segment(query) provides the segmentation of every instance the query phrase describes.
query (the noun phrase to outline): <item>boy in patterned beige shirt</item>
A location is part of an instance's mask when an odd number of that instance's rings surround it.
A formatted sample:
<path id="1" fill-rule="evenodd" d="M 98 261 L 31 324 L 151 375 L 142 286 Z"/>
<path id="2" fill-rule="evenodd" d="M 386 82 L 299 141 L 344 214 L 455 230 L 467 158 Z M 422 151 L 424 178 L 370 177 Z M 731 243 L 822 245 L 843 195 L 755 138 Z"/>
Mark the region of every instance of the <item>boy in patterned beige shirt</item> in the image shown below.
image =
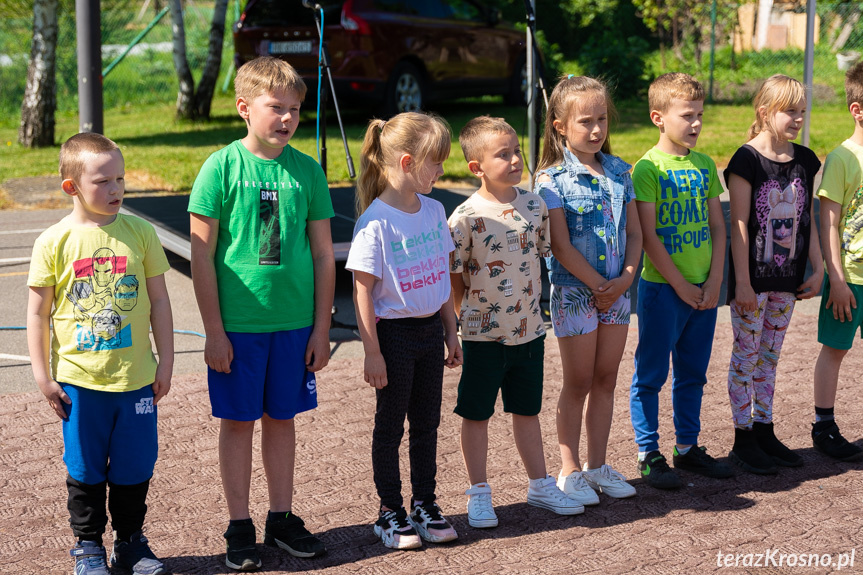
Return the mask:
<path id="1" fill-rule="evenodd" d="M 455 310 L 460 319 L 464 361 L 455 412 L 462 417 L 461 446 L 471 486 L 467 491 L 469 525 L 479 528 L 494 527 L 498 524 L 487 479 L 488 425 L 500 389 L 505 412 L 512 413 L 514 439 L 530 480 L 527 503 L 564 515 L 583 513 L 583 506 L 565 495 L 547 473 L 538 414 L 541 406 L 545 331 L 540 310 L 541 276 L 540 258 L 549 254 L 548 215 L 545 203 L 538 195 L 518 188 L 523 170 L 523 162 L 516 132 L 503 119 L 484 116 L 469 121 L 460 133 L 459 140 L 470 170 L 482 181 L 480 188 L 455 210 L 449 221 L 456 249 L 452 254 L 451 277 Z"/>

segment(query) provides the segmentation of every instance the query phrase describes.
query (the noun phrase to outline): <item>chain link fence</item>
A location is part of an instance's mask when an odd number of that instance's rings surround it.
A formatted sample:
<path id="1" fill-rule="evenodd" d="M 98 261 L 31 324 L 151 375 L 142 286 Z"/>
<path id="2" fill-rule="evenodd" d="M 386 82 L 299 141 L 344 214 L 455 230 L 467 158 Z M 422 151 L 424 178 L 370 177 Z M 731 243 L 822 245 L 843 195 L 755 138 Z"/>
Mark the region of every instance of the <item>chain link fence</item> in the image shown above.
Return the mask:
<path id="1" fill-rule="evenodd" d="M 103 93 L 105 109 L 157 102 L 171 102 L 176 100 L 178 89 L 177 76 L 173 65 L 171 19 L 165 0 L 101 0 Z M 27 0 L 0 2 L 0 112 L 18 115 L 25 89 L 33 25 L 32 2 Z M 61 0 L 58 15 L 59 30 L 56 57 L 57 108 L 60 113 L 77 111 L 77 59 L 74 2 Z M 200 0 L 184 0 L 184 7 L 187 59 L 197 82 L 207 56 L 207 48 L 214 4 Z M 230 29 L 240 10 L 243 0 L 230 0 L 228 7 L 222 64 L 222 75 L 217 88 L 222 89 L 224 76 L 233 72 L 233 43 Z"/>

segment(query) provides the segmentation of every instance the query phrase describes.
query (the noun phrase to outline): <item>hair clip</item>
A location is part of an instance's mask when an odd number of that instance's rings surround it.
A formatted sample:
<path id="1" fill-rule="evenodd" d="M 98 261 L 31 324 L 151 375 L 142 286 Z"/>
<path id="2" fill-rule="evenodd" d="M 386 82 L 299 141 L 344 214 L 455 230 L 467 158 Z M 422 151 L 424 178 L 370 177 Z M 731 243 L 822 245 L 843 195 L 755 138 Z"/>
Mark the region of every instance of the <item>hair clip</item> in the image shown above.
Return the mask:
<path id="1" fill-rule="evenodd" d="M 567 77 L 567 79 L 571 79 L 576 75 L 572 74 L 568 74 Z"/>

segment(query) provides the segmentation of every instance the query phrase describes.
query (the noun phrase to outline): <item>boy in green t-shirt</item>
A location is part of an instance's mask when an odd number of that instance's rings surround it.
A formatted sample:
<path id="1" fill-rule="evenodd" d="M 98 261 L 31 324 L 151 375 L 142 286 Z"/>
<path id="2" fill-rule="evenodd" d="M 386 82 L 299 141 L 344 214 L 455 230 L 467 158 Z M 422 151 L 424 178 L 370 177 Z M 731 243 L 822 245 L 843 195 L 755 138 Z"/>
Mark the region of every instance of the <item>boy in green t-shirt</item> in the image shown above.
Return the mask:
<path id="1" fill-rule="evenodd" d="M 823 345 L 815 366 L 814 379 L 815 421 L 812 430 L 813 443 L 816 449 L 834 458 L 844 461 L 855 461 L 863 458 L 863 449 L 845 440 L 834 420 L 834 407 L 841 363 L 852 346 L 855 334 L 863 322 L 863 264 L 863 165 L 863 61 L 849 69 L 845 78 L 846 101 L 855 124 L 854 133 L 827 156 L 818 194 L 820 201 L 821 242 L 827 276 L 823 296 L 824 305 L 819 312 L 818 341 Z"/>
<path id="2" fill-rule="evenodd" d="M 650 118 L 660 131 L 659 142 L 635 165 L 632 176 L 643 237 L 644 261 L 637 302 L 639 342 L 635 354 L 635 368 L 630 396 L 631 418 L 639 451 L 638 468 L 643 478 L 653 487 L 667 489 L 680 487 L 682 482 L 659 451 L 658 416 L 658 393 L 668 377 L 670 354 L 673 358 L 672 400 L 677 443 L 673 452 L 673 466 L 711 477 L 724 478 L 732 475 L 730 468 L 707 454 L 705 448 L 697 446 L 702 397 L 712 345 L 725 254 L 726 230 L 719 197 L 722 191 L 714 162 L 709 157 L 694 150 L 702 125 L 704 92 L 701 84 L 688 74 L 670 73 L 658 77 L 649 88 Z"/>
<path id="3" fill-rule="evenodd" d="M 257 535 L 249 511 L 253 435 L 256 419 L 262 422 L 262 454 L 270 499 L 264 541 L 301 558 L 324 554 L 325 546 L 304 527 L 304 523 L 292 510 L 295 451 L 294 415 L 317 407 L 315 373 L 327 365 L 329 357 L 329 326 L 334 293 L 335 264 L 329 220 L 334 214 L 325 175 L 317 162 L 288 145 L 298 125 L 300 108 L 307 89 L 301 78 L 287 62 L 264 56 L 241 66 L 235 79 L 236 107 L 247 126 L 247 136 L 210 155 L 199 173 L 190 196 L 193 283 L 206 332 L 205 357 L 213 416 L 221 419 L 219 446 L 221 474 L 230 520 L 225 536 L 227 543 L 226 566 L 246 572 L 262 566 L 255 544 Z"/>
<path id="4" fill-rule="evenodd" d="M 115 535 L 111 564 L 137 575 L 158 575 L 167 572 L 163 563 L 154 556 L 142 531 L 146 510 L 146 499 L 158 452 L 156 403 L 170 390 L 173 365 L 173 333 L 171 307 L 163 275 L 170 267 L 152 225 L 137 217 L 119 214 L 124 192 L 124 159 L 116 143 L 97 133 L 83 133 L 71 137 L 61 147 L 59 165 L 63 191 L 73 199 L 73 212 L 43 232 L 35 242 L 28 280 L 29 291 L 27 335 L 33 373 L 37 384 L 62 423 L 70 524 L 78 543 L 70 553 L 76 560 L 75 575 L 108 575 L 107 556 L 101 540 L 108 522 L 106 501 Z M 149 332 L 151 326 L 159 358 L 154 358 Z"/>

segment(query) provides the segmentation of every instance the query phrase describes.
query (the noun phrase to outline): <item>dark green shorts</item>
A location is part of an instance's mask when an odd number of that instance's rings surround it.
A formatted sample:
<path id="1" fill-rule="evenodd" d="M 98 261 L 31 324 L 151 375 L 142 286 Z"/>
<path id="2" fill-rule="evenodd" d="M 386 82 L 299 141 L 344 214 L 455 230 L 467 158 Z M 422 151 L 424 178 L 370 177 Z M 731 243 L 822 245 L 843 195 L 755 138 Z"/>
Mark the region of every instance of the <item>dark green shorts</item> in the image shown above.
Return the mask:
<path id="1" fill-rule="evenodd" d="M 854 340 L 856 332 L 863 322 L 863 286 L 849 283 L 848 284 L 856 301 L 857 307 L 851 309 L 852 320 L 841 322 L 833 317 L 833 308 L 826 309 L 825 305 L 830 295 L 830 283 L 829 278 L 825 273 L 825 285 L 821 301 L 818 323 L 818 342 L 829 347 L 839 350 L 850 350 Z M 861 329 L 861 337 L 863 337 L 863 329 Z"/>
<path id="2" fill-rule="evenodd" d="M 513 346 L 493 342 L 462 341 L 463 364 L 455 413 L 466 419 L 481 421 L 489 419 L 493 415 L 498 393 L 500 389 L 505 412 L 526 416 L 536 416 L 541 410 L 543 379 L 544 335 L 529 342 Z"/>

